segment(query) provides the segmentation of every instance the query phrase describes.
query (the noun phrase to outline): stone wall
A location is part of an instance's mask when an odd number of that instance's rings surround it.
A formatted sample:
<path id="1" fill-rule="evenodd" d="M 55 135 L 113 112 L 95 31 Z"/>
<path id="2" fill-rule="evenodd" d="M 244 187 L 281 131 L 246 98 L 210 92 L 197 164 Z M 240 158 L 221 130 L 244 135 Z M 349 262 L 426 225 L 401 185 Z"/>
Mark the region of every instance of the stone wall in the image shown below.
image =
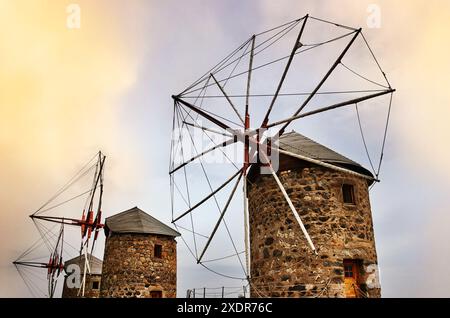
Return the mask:
<path id="1" fill-rule="evenodd" d="M 84 297 L 87 298 L 97 298 L 100 296 L 101 276 L 102 275 L 92 274 L 93 275 L 87 274 L 86 276 L 86 280 Z M 79 292 L 79 288 L 69 288 L 67 285 L 67 277 L 65 277 L 64 281 L 64 285 L 62 294 L 62 298 L 81 298 L 81 290 L 80 293 L 80 297 L 78 294 Z M 93 286 L 94 282 L 98 282 L 99 289 L 94 289 Z M 79 280 L 82 280 L 83 276 L 82 277 L 83 273 L 81 273 L 81 279 Z"/>
<path id="2" fill-rule="evenodd" d="M 249 200 L 251 255 L 252 297 L 345 297 L 344 282 L 343 259 L 360 260 L 360 281 L 361 295 L 372 297 L 380 297 L 380 288 L 378 278 L 377 262 L 367 180 L 359 177 L 298 161 L 279 173 L 279 177 L 297 210 L 318 251 L 318 255 L 313 254 L 299 226 L 272 175 L 258 175 L 253 173 L 248 194 Z M 356 205 L 343 204 L 342 191 L 342 183 L 351 183 L 354 187 Z"/>
<path id="3" fill-rule="evenodd" d="M 151 297 L 151 291 L 162 291 L 162 297 L 176 297 L 176 242 L 173 237 L 144 234 L 117 234 L 111 233 L 106 241 L 102 272 L 101 297 Z M 158 244 L 162 246 L 162 258 L 154 258 L 154 245 Z"/>

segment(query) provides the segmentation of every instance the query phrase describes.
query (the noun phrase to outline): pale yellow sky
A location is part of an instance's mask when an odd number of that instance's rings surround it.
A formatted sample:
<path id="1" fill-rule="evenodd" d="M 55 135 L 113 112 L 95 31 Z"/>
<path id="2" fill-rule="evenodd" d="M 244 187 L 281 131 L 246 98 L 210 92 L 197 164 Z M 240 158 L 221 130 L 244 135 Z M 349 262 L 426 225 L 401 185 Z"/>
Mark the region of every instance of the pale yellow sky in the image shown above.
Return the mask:
<path id="1" fill-rule="evenodd" d="M 33 205 L 44 200 L 65 181 L 61 179 L 62 175 L 68 176 L 94 153 L 101 149 L 106 152 L 117 145 L 122 138 L 117 126 L 120 119 L 118 115 L 119 99 L 136 81 L 137 67 L 136 55 L 119 39 L 120 29 L 108 15 L 108 11 L 94 7 L 90 1 L 82 2 L 83 14 L 81 29 L 69 29 L 66 25 L 66 1 L 0 1 L 0 134 L 0 159 L 3 167 L 0 171 L 0 201 L 2 205 L 0 216 L 4 228 L 1 232 L 0 249 L 3 255 L 17 254 L 17 247 L 10 244 L 11 238 L 20 235 L 19 241 L 29 241 L 19 249 L 34 241 L 37 234 L 26 216 L 34 209 Z M 128 175 L 132 176 L 136 161 L 131 164 L 127 157 L 123 157 L 124 167 L 116 176 L 119 180 Z M 9 270 L 6 274 L 2 269 L 1 277 L 2 285 L 14 277 Z"/>

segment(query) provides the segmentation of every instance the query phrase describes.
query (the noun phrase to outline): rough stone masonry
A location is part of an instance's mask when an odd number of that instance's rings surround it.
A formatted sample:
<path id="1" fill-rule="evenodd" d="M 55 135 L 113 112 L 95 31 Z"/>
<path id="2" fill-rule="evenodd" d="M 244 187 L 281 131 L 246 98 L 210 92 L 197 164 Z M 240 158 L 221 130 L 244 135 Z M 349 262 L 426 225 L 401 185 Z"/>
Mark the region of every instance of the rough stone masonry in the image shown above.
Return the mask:
<path id="1" fill-rule="evenodd" d="M 152 292 L 161 292 L 163 297 L 176 297 L 176 242 L 172 237 L 159 235 L 147 234 L 113 234 L 108 237 L 106 241 L 103 265 L 100 297 L 131 297 L 146 298 L 151 297 Z M 162 254 L 160 258 L 154 256 L 154 244 L 158 244 L 162 246 Z"/>
<path id="2" fill-rule="evenodd" d="M 359 265 L 358 282 L 359 295 L 366 297 L 380 297 L 381 289 L 378 280 L 377 261 L 367 179 L 316 165 L 293 158 L 283 158 L 278 175 L 297 210 L 318 251 L 318 255 L 313 254 L 285 199 L 272 176 L 253 173 L 248 191 L 250 224 L 252 293 L 252 297 L 345 297 L 344 274 L 343 261 L 348 259 L 357 261 Z M 353 184 L 355 200 L 354 204 L 343 203 L 342 184 Z"/>

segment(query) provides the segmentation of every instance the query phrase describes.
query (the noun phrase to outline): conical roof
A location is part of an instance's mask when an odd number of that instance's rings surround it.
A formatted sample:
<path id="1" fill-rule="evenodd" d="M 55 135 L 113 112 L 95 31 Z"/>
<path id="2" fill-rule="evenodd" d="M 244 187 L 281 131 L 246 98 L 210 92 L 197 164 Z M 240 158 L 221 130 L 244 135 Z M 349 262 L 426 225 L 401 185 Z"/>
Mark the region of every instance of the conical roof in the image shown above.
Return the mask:
<path id="1" fill-rule="evenodd" d="M 178 232 L 158 220 L 135 206 L 134 208 L 127 210 L 107 218 L 105 222 L 105 230 L 108 236 L 108 232 L 119 233 L 153 234 L 164 235 L 174 237 L 181 236 Z"/>
<path id="2" fill-rule="evenodd" d="M 279 140 L 279 148 L 283 150 L 309 158 L 319 160 L 331 164 L 349 169 L 368 176 L 373 177 L 372 173 L 358 163 L 315 141 L 305 136 L 294 131 L 283 134 Z"/>
<path id="3" fill-rule="evenodd" d="M 89 262 L 90 270 L 90 274 L 96 274 L 100 275 L 102 272 L 102 260 L 89 253 L 87 255 Z M 68 265 L 74 264 L 78 265 L 80 268 L 82 274 L 84 271 L 85 259 L 85 255 L 83 254 L 79 256 L 78 256 L 67 261 L 66 261 L 64 265 L 67 270 Z"/>

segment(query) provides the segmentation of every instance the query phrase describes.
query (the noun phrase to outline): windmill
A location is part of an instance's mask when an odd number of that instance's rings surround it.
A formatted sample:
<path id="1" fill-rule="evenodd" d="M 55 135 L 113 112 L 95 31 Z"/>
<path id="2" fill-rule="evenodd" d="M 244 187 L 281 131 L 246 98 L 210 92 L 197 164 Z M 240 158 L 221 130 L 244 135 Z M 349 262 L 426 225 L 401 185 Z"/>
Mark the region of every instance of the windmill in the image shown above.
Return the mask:
<path id="1" fill-rule="evenodd" d="M 280 136 L 284 135 L 289 125 L 311 118 L 328 115 L 334 116 L 338 110 L 355 109 L 364 146 L 373 171 L 372 181 L 378 181 L 384 149 L 393 93 L 393 89 L 360 28 L 357 29 L 307 15 L 300 18 L 251 36 L 223 59 L 181 92 L 173 96 L 173 131 L 169 172 L 171 184 L 172 212 L 172 223 L 185 234 L 182 238 L 198 264 L 222 276 L 251 281 L 250 272 L 248 197 L 249 172 L 252 167 L 259 169 L 272 177 L 300 228 L 313 256 L 319 251 L 310 236 L 290 196 L 277 173 L 277 157 L 282 154 L 293 154 L 279 147 Z M 379 163 L 377 169 L 372 163 L 360 117 L 360 107 L 368 104 L 374 104 L 386 111 Z M 231 259 L 239 263 L 243 274 L 232 274 L 216 268 L 212 268 L 209 264 Z M 232 251 L 226 255 L 222 243 L 214 247 L 213 241 L 218 241 L 229 240 Z M 329 163 L 302 156 L 304 160 L 326 167 Z M 242 245 L 237 242 L 233 230 L 244 238 Z M 341 171 L 354 175 L 359 173 L 341 166 Z M 227 165 L 217 165 L 216 157 L 221 158 Z M 236 199 L 241 188 L 242 198 Z M 224 234 L 218 238 L 220 228 Z M 234 213 L 227 221 L 225 216 Z M 363 68 L 370 74 L 362 74 Z M 233 146 L 233 152 L 226 151 Z M 212 214 L 216 208 L 218 215 Z M 235 229 L 238 222 L 241 228 Z"/>
<path id="2" fill-rule="evenodd" d="M 53 298 L 56 288 L 58 276 L 64 271 L 63 252 L 64 246 L 64 225 L 60 226 L 59 234 L 55 236 L 49 229 L 43 236 L 13 262 L 17 270 L 32 294 L 36 296 L 43 295 Z M 49 249 L 50 255 L 47 259 L 41 257 L 30 257 L 30 255 L 39 246 L 41 241 L 53 246 Z M 42 269 L 46 270 L 47 291 L 43 291 L 35 281 L 34 283 L 35 275 L 42 276 Z M 35 269 L 39 269 L 39 273 L 33 273 Z M 49 242 L 55 241 L 53 245 Z"/>
<path id="3" fill-rule="evenodd" d="M 46 296 L 53 297 L 59 275 L 65 271 L 64 260 L 75 253 L 85 256 L 83 276 L 79 290 L 78 295 L 84 296 L 86 277 L 90 270 L 88 254 L 92 255 L 100 232 L 103 227 L 102 216 L 103 178 L 105 156 L 100 151 L 91 159 L 46 202 L 30 216 L 41 237 L 28 249 L 13 262 L 32 294 L 36 296 Z M 65 227 L 75 227 L 80 229 L 80 247 L 76 248 L 64 239 Z M 41 273 L 33 271 L 38 268 L 47 269 L 48 292 L 44 294 L 35 279 L 42 279 Z M 47 262 L 40 261 L 43 257 L 42 246 L 46 246 L 50 255 Z M 85 188 L 80 192 L 82 186 L 90 188 Z"/>

